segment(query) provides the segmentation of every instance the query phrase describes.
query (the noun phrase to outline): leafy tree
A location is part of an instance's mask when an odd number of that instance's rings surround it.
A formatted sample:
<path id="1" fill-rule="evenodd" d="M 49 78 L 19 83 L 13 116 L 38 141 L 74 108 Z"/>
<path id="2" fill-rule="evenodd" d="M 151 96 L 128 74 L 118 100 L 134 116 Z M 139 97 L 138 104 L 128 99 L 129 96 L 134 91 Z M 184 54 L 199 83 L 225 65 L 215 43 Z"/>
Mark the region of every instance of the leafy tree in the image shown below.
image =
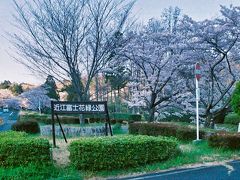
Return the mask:
<path id="1" fill-rule="evenodd" d="M 46 94 L 51 98 L 57 100 L 59 100 L 59 96 L 57 92 L 57 87 L 55 82 L 53 76 L 49 75 L 48 76 L 44 84 L 43 83 L 43 88 L 47 90 L 48 93 Z"/>
<path id="2" fill-rule="evenodd" d="M 74 86 L 71 84 L 67 85 L 65 85 L 65 87 L 60 91 L 66 91 L 68 95 L 67 96 L 67 100 L 70 101 L 78 101 L 78 95 L 76 91 L 75 90 Z"/>
<path id="3" fill-rule="evenodd" d="M 11 86 L 11 82 L 8 80 L 4 80 L 4 82 L 0 83 L 0 89 L 7 89 Z"/>
<path id="4" fill-rule="evenodd" d="M 18 95 L 24 92 L 23 91 L 21 84 L 13 83 L 15 84 L 12 84 L 9 88 L 12 92 L 14 95 Z"/>
<path id="5" fill-rule="evenodd" d="M 120 90 L 126 86 L 129 81 L 130 77 L 130 72 L 124 67 L 120 65 L 113 67 L 111 70 L 105 71 L 105 76 L 106 82 L 109 82 L 111 87 L 111 91 L 113 90 L 117 91 L 118 96 L 117 97 L 115 96 L 115 105 L 117 108 L 117 112 L 120 112 L 121 103 Z M 115 95 L 115 91 L 114 94 Z"/>
<path id="6" fill-rule="evenodd" d="M 237 81 L 236 86 L 231 99 L 231 105 L 233 109 L 233 111 L 239 115 L 240 115 L 240 82 L 238 82 Z"/>

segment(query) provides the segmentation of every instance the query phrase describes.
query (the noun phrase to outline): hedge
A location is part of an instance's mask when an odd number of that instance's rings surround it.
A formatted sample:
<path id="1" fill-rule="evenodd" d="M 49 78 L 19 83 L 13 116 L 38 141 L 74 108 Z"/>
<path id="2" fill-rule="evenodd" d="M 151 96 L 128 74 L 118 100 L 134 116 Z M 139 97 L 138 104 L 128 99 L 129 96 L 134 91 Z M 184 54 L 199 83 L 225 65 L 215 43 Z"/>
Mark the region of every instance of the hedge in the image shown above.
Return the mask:
<path id="1" fill-rule="evenodd" d="M 12 130 L 15 131 L 22 131 L 33 134 L 40 133 L 40 128 L 38 122 L 34 120 L 30 120 L 26 121 L 18 121 L 14 123 L 11 127 Z"/>
<path id="2" fill-rule="evenodd" d="M 25 133 L 21 132 L 16 132 L 8 131 L 10 132 L 0 133 L 0 166 L 5 167 L 16 167 L 22 165 L 22 166 L 27 165 L 31 163 L 40 164 L 46 164 L 50 162 L 50 148 L 49 141 L 45 139 L 36 138 L 30 137 Z"/>
<path id="3" fill-rule="evenodd" d="M 240 122 L 240 116 L 238 114 L 234 113 L 229 113 L 229 114 L 225 116 L 224 123 L 229 124 L 238 125 Z"/>
<path id="4" fill-rule="evenodd" d="M 236 149 L 240 148 L 240 133 L 231 133 L 223 132 L 219 132 L 214 134 L 213 133 L 210 137 L 209 135 L 208 142 L 209 146 L 214 147 L 230 149 Z"/>
<path id="5" fill-rule="evenodd" d="M 175 137 L 180 140 L 189 141 L 187 140 L 192 140 L 196 139 L 196 130 L 192 128 L 175 125 L 168 123 L 131 123 L 133 124 L 129 124 L 129 134 L 133 134 L 138 135 L 136 134 L 142 135 L 157 136 L 161 135 L 162 136 L 170 136 Z M 205 134 L 205 132 L 200 130 L 200 138 L 204 138 Z"/>
<path id="6" fill-rule="evenodd" d="M 135 136 L 130 135 L 128 136 L 100 137 L 88 138 L 83 138 L 79 140 L 72 142 L 69 147 L 71 164 L 76 168 L 80 170 L 89 170 L 93 171 L 106 170 L 119 169 L 123 168 L 134 167 L 154 162 L 162 161 L 171 157 L 179 152 L 178 145 L 176 139 L 163 137 Z"/>
<path id="7" fill-rule="evenodd" d="M 111 114 L 110 115 L 111 123 L 113 124 L 117 123 L 121 123 L 124 121 L 133 122 L 137 121 L 141 121 L 141 115 L 137 114 L 118 113 L 113 113 Z M 20 117 L 20 121 L 36 120 L 37 122 L 47 124 L 51 124 L 52 122 L 51 117 L 50 115 L 42 114 L 31 113 L 27 113 L 25 114 L 21 114 Z M 89 123 L 87 122 L 94 123 L 105 122 L 106 116 L 103 114 L 84 114 L 84 116 L 82 116 L 86 119 L 89 119 L 89 121 L 85 121 L 85 123 Z M 59 119 L 62 124 L 79 124 L 79 116 L 70 115 L 68 116 L 59 116 Z"/>

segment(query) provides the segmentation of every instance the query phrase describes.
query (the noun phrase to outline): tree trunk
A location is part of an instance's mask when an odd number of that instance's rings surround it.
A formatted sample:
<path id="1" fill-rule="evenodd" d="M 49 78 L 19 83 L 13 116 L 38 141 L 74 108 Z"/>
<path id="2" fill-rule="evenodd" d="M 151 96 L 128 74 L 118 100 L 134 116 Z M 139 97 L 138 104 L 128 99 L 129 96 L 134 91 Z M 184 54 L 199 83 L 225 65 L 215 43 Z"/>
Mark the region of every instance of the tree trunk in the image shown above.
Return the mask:
<path id="1" fill-rule="evenodd" d="M 153 122 L 154 121 L 155 107 L 151 107 L 149 111 L 149 122 Z"/>
<path id="2" fill-rule="evenodd" d="M 213 130 L 214 126 L 213 115 L 210 111 L 210 109 L 207 109 L 205 114 L 206 116 L 206 118 L 204 126 L 210 128 L 212 128 Z"/>
<path id="3" fill-rule="evenodd" d="M 114 91 L 114 112 L 117 112 L 117 107 L 116 109 L 117 104 L 117 100 L 116 91 L 114 89 L 113 93 Z"/>

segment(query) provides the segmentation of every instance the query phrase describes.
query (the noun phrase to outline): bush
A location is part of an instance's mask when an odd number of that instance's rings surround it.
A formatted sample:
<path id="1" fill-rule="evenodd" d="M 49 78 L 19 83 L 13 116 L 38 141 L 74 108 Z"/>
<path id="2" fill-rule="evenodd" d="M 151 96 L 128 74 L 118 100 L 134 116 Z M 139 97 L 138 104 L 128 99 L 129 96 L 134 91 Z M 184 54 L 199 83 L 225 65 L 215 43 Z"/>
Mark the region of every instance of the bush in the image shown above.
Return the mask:
<path id="1" fill-rule="evenodd" d="M 237 82 L 236 85 L 235 89 L 232 95 L 231 102 L 232 110 L 233 108 L 234 112 L 238 114 L 239 116 L 240 114 L 240 107 L 239 109 L 240 105 L 240 82 Z"/>
<path id="2" fill-rule="evenodd" d="M 220 132 L 212 135 L 208 138 L 208 142 L 209 146 L 213 147 L 217 147 L 229 149 L 236 149 L 240 148 L 240 134 L 238 133 L 230 133 L 224 132 Z"/>
<path id="3" fill-rule="evenodd" d="M 135 167 L 141 165 L 164 160 L 176 155 L 179 151 L 176 140 L 171 138 L 160 137 L 140 136 L 133 136 L 128 136 L 101 137 L 89 138 L 85 138 L 72 142 L 69 147 L 71 164 L 78 169 L 95 171 L 102 170 L 107 170 L 118 169 L 122 168 Z"/>
<path id="4" fill-rule="evenodd" d="M 48 140 L 44 139 L 39 139 L 27 136 L 27 134 L 25 133 L 17 132 L 13 132 L 9 131 L 11 132 L 0 133 L 0 166 L 5 167 L 16 167 L 22 165 L 27 165 L 30 163 L 42 164 L 46 164 L 50 162 L 50 146 Z"/>
<path id="5" fill-rule="evenodd" d="M 129 119 L 130 123 L 132 120 L 134 122 L 143 120 L 142 119 L 142 118 L 140 114 L 131 114 L 129 115 Z"/>
<path id="6" fill-rule="evenodd" d="M 22 131 L 33 134 L 40 133 L 40 128 L 38 123 L 36 122 L 38 121 L 33 120 L 29 120 L 27 121 L 18 121 L 12 125 L 11 129 L 14 131 Z"/>
<path id="7" fill-rule="evenodd" d="M 148 135 L 153 136 L 160 136 L 158 135 L 165 136 L 171 136 L 175 137 L 180 140 L 189 141 L 187 140 L 192 140 L 196 139 L 196 130 L 191 128 L 179 126 L 167 123 L 131 123 L 133 124 L 129 124 L 129 133 L 132 134 Z M 206 134 L 202 131 L 200 131 L 200 138 L 203 138 L 205 135 Z"/>
<path id="8" fill-rule="evenodd" d="M 240 122 L 240 116 L 238 114 L 234 113 L 229 113 L 229 114 L 225 116 L 224 123 L 229 124 L 238 125 Z"/>

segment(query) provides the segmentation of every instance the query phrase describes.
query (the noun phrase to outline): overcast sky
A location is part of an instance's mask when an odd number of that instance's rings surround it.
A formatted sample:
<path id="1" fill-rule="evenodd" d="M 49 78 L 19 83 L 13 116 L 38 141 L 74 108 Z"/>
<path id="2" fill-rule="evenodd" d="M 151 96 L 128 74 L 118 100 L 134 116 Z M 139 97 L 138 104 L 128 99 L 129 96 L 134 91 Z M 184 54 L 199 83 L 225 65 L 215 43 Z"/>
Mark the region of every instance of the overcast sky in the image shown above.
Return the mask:
<path id="1" fill-rule="evenodd" d="M 220 5 L 224 5 L 229 6 L 231 4 L 235 6 L 240 6 L 240 0 L 137 0 L 133 12 L 138 18 L 139 22 L 145 22 L 152 17 L 159 18 L 164 8 L 168 8 L 170 6 L 177 6 L 181 9 L 183 14 L 186 14 L 196 20 L 200 20 L 209 19 L 219 16 Z M 12 27 L 11 22 L 13 22 L 12 14 L 14 13 L 14 9 L 11 0 L 0 0 L 0 82 L 5 80 L 9 80 L 13 82 L 25 82 L 38 84 L 45 81 L 34 76 L 24 67 L 18 63 L 14 61 L 8 53 L 10 45 L 4 36 L 5 36 L 5 32 L 14 32 L 14 29 Z M 18 0 L 16 1 L 22 1 Z"/>

